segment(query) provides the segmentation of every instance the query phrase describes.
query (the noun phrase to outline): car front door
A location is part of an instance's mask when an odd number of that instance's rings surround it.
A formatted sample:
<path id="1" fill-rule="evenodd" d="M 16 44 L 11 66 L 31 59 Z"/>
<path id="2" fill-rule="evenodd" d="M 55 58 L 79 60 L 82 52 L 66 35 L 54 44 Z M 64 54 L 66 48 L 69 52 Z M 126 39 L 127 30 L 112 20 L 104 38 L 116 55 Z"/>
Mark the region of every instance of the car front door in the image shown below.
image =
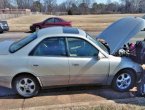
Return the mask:
<path id="1" fill-rule="evenodd" d="M 67 85 L 69 80 L 69 68 L 68 57 L 66 55 L 66 49 L 65 40 L 66 39 L 58 37 L 60 38 L 47 38 L 43 40 L 34 48 L 30 54 L 29 64 L 32 71 L 35 74 L 39 77 L 42 82 L 43 86 L 47 86 L 62 85 Z"/>
<path id="2" fill-rule="evenodd" d="M 109 71 L 109 61 L 108 59 L 104 57 L 105 58 L 99 59 L 100 58 L 98 56 L 99 52 L 95 47 L 88 42 L 83 39 L 77 38 L 69 38 L 68 37 L 67 42 L 69 53 L 70 74 L 70 79 L 69 84 L 87 84 L 106 83 Z"/>

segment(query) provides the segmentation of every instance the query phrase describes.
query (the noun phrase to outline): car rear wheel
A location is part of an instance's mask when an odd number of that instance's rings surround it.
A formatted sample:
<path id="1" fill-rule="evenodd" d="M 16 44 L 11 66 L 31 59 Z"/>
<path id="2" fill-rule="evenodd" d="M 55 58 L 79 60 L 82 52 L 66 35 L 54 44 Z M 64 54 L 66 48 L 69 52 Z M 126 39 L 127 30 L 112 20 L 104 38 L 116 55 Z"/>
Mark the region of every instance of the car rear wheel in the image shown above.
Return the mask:
<path id="1" fill-rule="evenodd" d="M 124 92 L 127 91 L 133 87 L 135 83 L 135 73 L 134 75 L 133 71 L 129 70 L 121 70 L 123 71 L 119 72 L 120 73 L 116 75 L 113 80 L 112 85 L 114 89 L 120 92 Z"/>
<path id="2" fill-rule="evenodd" d="M 0 26 L 0 33 L 3 33 L 3 30 Z"/>
<path id="3" fill-rule="evenodd" d="M 38 82 L 37 79 L 31 76 L 23 75 L 24 76 L 20 76 L 15 79 L 14 84 L 14 88 L 19 95 L 26 98 L 35 96 L 36 95 L 39 93 L 40 87 Z"/>

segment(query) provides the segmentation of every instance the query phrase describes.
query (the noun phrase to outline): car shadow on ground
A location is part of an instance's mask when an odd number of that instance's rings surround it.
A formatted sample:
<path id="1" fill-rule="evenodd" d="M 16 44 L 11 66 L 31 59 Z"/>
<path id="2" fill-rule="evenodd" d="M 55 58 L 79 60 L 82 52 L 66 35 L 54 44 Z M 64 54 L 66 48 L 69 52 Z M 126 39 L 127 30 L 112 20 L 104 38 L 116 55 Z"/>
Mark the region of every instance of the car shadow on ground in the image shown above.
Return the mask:
<path id="1" fill-rule="evenodd" d="M 27 31 L 24 33 L 34 33 L 31 31 Z"/>
<path id="2" fill-rule="evenodd" d="M 117 92 L 113 90 L 110 86 L 74 86 L 72 87 L 67 87 L 51 88 L 42 90 L 39 94 L 39 95 L 32 98 L 27 98 L 31 100 L 34 98 L 40 99 L 44 97 L 50 98 L 55 97 L 60 97 L 62 98 L 66 96 L 70 97 L 72 101 L 77 102 L 84 102 L 91 101 L 108 100 L 112 100 L 117 103 L 126 104 L 126 103 L 128 104 L 141 105 L 145 105 L 145 104 L 135 102 L 131 101 L 124 101 L 125 99 L 130 100 L 130 98 L 136 98 L 135 91 L 125 92 Z M 0 90 L 0 99 L 25 99 L 16 94 L 16 92 L 12 90 L 7 88 L 3 88 L 3 91 Z M 122 98 L 123 100 L 123 101 L 121 100 Z"/>
<path id="3" fill-rule="evenodd" d="M 69 94 L 67 95 L 74 94 L 90 94 L 103 97 L 104 98 L 110 100 L 115 99 L 128 98 L 135 97 L 135 93 L 133 91 L 129 92 L 119 92 L 115 91 L 109 86 L 73 86 L 71 87 L 65 87 L 57 88 L 47 89 L 43 90 L 41 94 L 38 96 L 42 96 L 46 94 L 44 93 L 50 93 L 47 95 L 51 94 L 49 95 L 62 95 Z"/>

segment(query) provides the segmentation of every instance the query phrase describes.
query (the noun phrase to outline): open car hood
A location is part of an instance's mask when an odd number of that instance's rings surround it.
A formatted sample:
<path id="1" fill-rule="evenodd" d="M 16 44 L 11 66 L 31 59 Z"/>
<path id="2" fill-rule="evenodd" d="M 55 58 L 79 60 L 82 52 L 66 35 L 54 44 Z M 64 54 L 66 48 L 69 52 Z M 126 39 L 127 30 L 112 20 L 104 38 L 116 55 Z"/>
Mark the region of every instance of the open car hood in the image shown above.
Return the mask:
<path id="1" fill-rule="evenodd" d="M 126 43 L 133 37 L 138 33 L 145 28 L 145 20 L 141 18 L 137 17 L 125 17 L 127 18 L 123 18 L 117 21 L 112 24 L 106 29 L 97 36 L 97 38 L 104 39 L 108 44 L 110 48 L 110 54 L 113 54 L 117 52 L 119 48 L 122 48 L 125 43 Z"/>

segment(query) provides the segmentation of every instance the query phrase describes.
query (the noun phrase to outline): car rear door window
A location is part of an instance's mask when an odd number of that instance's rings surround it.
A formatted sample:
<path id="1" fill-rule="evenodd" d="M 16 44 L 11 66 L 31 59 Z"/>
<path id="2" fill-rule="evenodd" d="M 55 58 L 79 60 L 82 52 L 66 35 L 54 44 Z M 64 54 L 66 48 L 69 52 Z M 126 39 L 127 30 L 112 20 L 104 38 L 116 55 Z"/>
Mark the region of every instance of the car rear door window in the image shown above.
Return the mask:
<path id="1" fill-rule="evenodd" d="M 75 57 L 89 57 L 98 56 L 99 51 L 93 46 L 88 42 L 82 39 L 76 38 L 69 38 L 67 39 L 68 43 L 69 55 Z"/>
<path id="2" fill-rule="evenodd" d="M 55 18 L 55 23 L 58 23 L 63 22 L 61 19 Z"/>
<path id="3" fill-rule="evenodd" d="M 47 20 L 46 19 L 45 23 L 54 23 L 54 18 L 51 18 Z"/>
<path id="4" fill-rule="evenodd" d="M 46 39 L 45 39 L 37 45 L 35 49 L 32 51 L 31 55 L 36 56 L 66 56 L 66 50 L 65 39 L 63 38 L 48 38 Z"/>
<path id="5" fill-rule="evenodd" d="M 13 53 L 17 51 L 25 46 L 37 38 L 37 34 L 35 33 L 32 34 L 27 37 L 25 37 L 25 38 L 13 43 L 10 47 L 9 49 L 10 53 Z"/>

